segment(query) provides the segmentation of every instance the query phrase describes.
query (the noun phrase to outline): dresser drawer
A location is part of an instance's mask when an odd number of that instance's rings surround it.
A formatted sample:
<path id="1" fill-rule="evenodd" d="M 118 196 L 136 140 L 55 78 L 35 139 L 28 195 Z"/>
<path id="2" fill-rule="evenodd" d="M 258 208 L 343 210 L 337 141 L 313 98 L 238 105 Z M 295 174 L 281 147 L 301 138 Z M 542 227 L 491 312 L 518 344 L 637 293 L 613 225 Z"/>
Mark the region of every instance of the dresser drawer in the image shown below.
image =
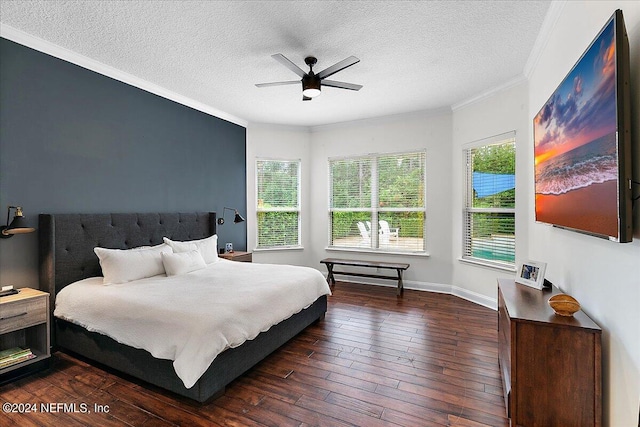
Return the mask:
<path id="1" fill-rule="evenodd" d="M 47 301 L 46 297 L 35 297 L 4 304 L 0 308 L 0 333 L 5 333 L 43 323 L 47 322 Z"/>

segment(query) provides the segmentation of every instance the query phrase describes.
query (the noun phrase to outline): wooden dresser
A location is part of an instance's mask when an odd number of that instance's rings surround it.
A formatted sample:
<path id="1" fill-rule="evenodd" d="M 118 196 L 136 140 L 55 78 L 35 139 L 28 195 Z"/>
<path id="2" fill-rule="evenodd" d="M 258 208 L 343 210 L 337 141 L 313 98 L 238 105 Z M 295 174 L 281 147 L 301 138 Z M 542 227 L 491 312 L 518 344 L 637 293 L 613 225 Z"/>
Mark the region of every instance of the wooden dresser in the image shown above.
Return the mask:
<path id="1" fill-rule="evenodd" d="M 541 291 L 524 285 L 516 284 L 512 279 L 498 279 L 498 316 L 499 362 L 501 370 L 505 403 L 512 426 L 543 427 L 602 426 L 601 362 L 601 330 L 581 309 L 572 317 L 557 316 L 548 304 L 548 300 L 552 295 L 562 293 L 555 287 Z"/>

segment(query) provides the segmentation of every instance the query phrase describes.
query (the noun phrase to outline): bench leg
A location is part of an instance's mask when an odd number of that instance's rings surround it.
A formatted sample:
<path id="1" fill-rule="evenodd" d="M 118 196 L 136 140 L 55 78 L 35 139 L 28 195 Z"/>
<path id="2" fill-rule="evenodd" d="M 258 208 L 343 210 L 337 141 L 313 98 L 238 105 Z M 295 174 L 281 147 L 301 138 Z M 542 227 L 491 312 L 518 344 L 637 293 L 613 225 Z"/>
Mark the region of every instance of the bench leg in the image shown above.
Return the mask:
<path id="1" fill-rule="evenodd" d="M 401 296 L 402 292 L 403 292 L 403 288 L 402 271 L 401 269 L 397 269 L 398 279 L 397 296 Z"/>
<path id="2" fill-rule="evenodd" d="M 328 274 L 327 279 L 327 283 L 330 285 L 335 285 L 335 278 L 333 272 L 333 264 L 331 264 L 327 263 Z"/>

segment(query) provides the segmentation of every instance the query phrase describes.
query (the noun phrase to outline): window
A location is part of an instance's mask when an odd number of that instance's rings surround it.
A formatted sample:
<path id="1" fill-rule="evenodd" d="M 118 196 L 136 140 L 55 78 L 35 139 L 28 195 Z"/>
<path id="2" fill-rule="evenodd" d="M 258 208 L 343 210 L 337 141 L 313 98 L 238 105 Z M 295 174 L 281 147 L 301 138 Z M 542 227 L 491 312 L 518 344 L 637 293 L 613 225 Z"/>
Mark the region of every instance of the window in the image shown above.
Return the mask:
<path id="1" fill-rule="evenodd" d="M 300 160 L 257 160 L 256 166 L 257 190 L 257 248 L 300 247 Z"/>
<path id="2" fill-rule="evenodd" d="M 329 160 L 330 191 L 330 246 L 337 247 L 370 249 L 386 251 L 421 252 L 425 251 L 425 198 L 426 152 L 373 155 Z"/>
<path id="3" fill-rule="evenodd" d="M 508 133 L 472 145 L 463 151 L 466 162 L 466 194 L 464 212 L 464 227 L 463 258 L 489 265 L 513 268 L 515 261 L 515 133 Z"/>

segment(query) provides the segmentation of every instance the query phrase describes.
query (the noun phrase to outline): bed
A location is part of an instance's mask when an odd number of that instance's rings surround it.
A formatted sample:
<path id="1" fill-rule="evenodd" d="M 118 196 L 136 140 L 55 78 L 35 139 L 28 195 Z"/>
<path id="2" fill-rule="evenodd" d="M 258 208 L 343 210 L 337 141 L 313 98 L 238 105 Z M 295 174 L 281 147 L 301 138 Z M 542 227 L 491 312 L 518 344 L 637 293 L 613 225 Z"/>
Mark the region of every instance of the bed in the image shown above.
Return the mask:
<path id="1" fill-rule="evenodd" d="M 51 341 L 54 348 L 74 353 L 167 390 L 200 402 L 204 402 L 223 394 L 225 386 L 314 322 L 323 319 L 327 308 L 327 295 L 322 295 L 305 308 L 237 347 L 229 348 L 218 355 L 194 384 L 188 388 L 176 372 L 172 360 L 153 357 L 148 351 L 122 344 L 106 335 L 91 331 L 76 323 L 53 317 L 56 298 L 59 292 L 72 283 L 102 275 L 100 265 L 94 251 L 95 247 L 122 249 L 159 245 L 165 237 L 177 241 L 204 239 L 216 233 L 216 213 L 178 213 L 168 214 L 154 213 L 132 214 L 41 214 L 39 218 L 39 244 L 40 288 L 50 293 L 53 324 Z"/>

